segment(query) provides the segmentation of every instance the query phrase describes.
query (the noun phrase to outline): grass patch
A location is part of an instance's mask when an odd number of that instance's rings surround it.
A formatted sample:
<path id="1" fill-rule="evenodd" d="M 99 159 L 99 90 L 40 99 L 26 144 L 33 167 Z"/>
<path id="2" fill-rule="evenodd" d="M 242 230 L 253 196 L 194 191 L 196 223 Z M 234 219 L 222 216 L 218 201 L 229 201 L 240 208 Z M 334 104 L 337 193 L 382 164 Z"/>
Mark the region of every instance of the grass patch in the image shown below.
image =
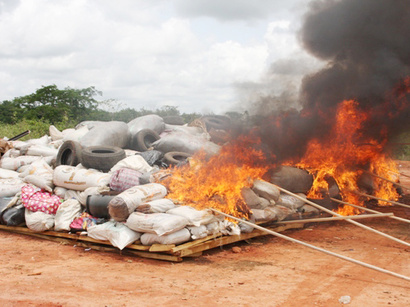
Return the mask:
<path id="1" fill-rule="evenodd" d="M 396 138 L 392 143 L 394 143 L 393 154 L 394 158 L 398 160 L 410 161 L 410 145 L 406 145 L 406 144 L 410 144 L 410 132 L 405 132 L 407 133 L 403 133 Z"/>

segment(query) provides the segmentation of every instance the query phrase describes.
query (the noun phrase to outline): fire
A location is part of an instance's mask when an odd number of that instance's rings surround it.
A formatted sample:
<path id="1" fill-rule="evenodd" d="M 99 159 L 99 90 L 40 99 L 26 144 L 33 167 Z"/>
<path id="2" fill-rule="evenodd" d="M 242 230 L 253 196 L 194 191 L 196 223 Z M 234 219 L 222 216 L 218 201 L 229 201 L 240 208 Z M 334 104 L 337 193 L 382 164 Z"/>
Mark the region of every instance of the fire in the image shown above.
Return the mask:
<path id="1" fill-rule="evenodd" d="M 358 110 L 358 102 L 354 100 L 346 100 L 341 103 L 338 108 L 334 126 L 324 141 L 315 139 L 311 140 L 308 144 L 306 153 L 301 160 L 295 163 L 296 166 L 306 169 L 315 176 L 313 186 L 308 195 L 309 198 L 320 198 L 324 197 L 329 188 L 329 178 L 333 178 L 340 190 L 343 200 L 349 203 L 363 205 L 363 200 L 350 191 L 359 191 L 358 182 L 361 176 L 365 175 L 365 170 L 388 179 L 392 179 L 388 171 L 392 171 L 396 170 L 395 163 L 382 152 L 385 142 L 379 143 L 376 140 L 366 137 L 360 133 L 362 125 L 368 118 L 368 114 L 363 111 Z M 393 184 L 377 178 L 372 178 L 375 188 L 374 195 L 382 198 L 392 200 L 397 200 L 398 196 Z M 338 209 L 338 213 L 345 215 L 352 214 L 357 214 L 359 210 L 349 206 Z"/>
<path id="2" fill-rule="evenodd" d="M 198 209 L 213 208 L 236 217 L 249 217 L 249 209 L 242 198 L 241 193 L 242 188 L 247 187 L 251 187 L 254 180 L 263 176 L 268 170 L 265 157 L 261 151 L 254 148 L 258 141 L 253 141 L 249 138 L 242 137 L 236 142 L 222 147 L 220 153 L 207 160 L 203 152 L 196 154 L 192 159 L 188 165 L 172 168 L 172 176 L 164 180 L 164 183 L 167 187 L 169 191 L 168 197 L 179 203 L 192 206 Z"/>

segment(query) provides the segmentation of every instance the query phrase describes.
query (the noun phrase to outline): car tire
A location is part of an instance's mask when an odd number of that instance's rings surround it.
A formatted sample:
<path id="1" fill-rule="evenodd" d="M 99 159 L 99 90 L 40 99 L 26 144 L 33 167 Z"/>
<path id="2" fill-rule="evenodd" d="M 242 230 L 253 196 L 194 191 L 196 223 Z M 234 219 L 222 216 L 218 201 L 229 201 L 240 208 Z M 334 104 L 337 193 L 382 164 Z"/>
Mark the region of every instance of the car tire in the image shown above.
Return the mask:
<path id="1" fill-rule="evenodd" d="M 126 157 L 125 151 L 121 148 L 113 146 L 91 146 L 83 149 L 82 154 L 82 158 L 81 162 L 84 167 L 89 168 L 100 170 L 104 172 L 108 172 L 116 163 L 120 161 Z"/>
<path id="2" fill-rule="evenodd" d="M 75 166 L 81 163 L 82 147 L 79 142 L 71 141 L 65 141 L 59 148 L 57 155 L 55 164 L 56 166 L 63 165 Z"/>
<path id="3" fill-rule="evenodd" d="M 132 140 L 132 149 L 142 152 L 149 150 L 150 147 L 151 149 L 153 143 L 159 139 L 160 139 L 160 137 L 158 133 L 151 129 L 144 129 L 135 134 Z"/>
<path id="4" fill-rule="evenodd" d="M 172 151 L 174 152 L 169 152 L 165 154 L 163 160 L 166 164 L 171 165 L 176 165 L 187 160 L 187 158 L 191 157 L 192 155 L 188 153 L 182 152 Z"/>

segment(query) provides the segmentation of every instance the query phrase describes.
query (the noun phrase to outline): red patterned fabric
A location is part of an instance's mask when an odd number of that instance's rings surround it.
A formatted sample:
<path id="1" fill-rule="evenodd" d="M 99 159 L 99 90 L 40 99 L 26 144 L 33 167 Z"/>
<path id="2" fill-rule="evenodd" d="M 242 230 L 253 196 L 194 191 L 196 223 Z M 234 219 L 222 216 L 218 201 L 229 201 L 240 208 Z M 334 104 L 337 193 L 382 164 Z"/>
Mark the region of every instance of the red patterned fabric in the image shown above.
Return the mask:
<path id="1" fill-rule="evenodd" d="M 34 212 L 39 211 L 49 214 L 55 214 L 59 206 L 62 202 L 62 199 L 56 195 L 50 193 L 30 184 L 29 184 L 22 187 L 21 192 L 21 201 L 24 207 Z"/>
<path id="2" fill-rule="evenodd" d="M 110 189 L 115 191 L 119 191 L 121 192 L 126 190 L 132 187 L 140 184 L 139 179 L 142 174 L 141 172 L 134 170 L 126 168 L 121 168 L 113 173 L 110 179 Z"/>

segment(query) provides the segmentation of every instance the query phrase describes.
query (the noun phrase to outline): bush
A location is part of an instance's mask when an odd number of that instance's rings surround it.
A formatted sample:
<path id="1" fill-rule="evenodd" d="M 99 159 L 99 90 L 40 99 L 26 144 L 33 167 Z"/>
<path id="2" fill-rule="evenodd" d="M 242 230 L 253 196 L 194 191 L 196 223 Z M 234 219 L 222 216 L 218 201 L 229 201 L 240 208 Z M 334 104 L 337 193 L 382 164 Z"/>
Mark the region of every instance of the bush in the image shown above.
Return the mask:
<path id="1" fill-rule="evenodd" d="M 0 138 L 6 137 L 11 138 L 27 130 L 30 130 L 30 134 L 20 139 L 22 141 L 30 139 L 39 138 L 45 135 L 45 134 L 49 135 L 49 131 L 50 123 L 46 122 L 41 122 L 33 120 L 23 120 L 13 125 L 9 124 L 0 124 Z M 75 124 L 70 125 L 69 123 L 61 123 L 56 125 L 56 128 L 60 130 L 60 131 L 69 128 L 74 127 Z"/>
<path id="2" fill-rule="evenodd" d="M 410 143 L 410 132 L 408 132 L 402 134 L 393 141 L 395 148 L 394 146 L 393 152 L 394 158 L 398 159 L 399 160 L 405 160 L 410 161 L 410 145 L 406 145 Z"/>

